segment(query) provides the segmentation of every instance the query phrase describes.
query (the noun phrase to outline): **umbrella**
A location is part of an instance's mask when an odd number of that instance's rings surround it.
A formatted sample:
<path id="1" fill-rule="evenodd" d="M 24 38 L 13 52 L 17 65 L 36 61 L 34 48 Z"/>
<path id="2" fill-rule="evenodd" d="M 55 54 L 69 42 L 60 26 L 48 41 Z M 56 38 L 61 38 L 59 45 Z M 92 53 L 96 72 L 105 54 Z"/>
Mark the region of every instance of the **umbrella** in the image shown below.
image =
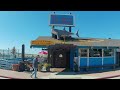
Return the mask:
<path id="1" fill-rule="evenodd" d="M 42 56 L 43 58 L 47 58 L 48 54 L 48 52 L 46 51 L 41 51 L 39 52 L 40 56 Z"/>
<path id="2" fill-rule="evenodd" d="M 43 51 L 39 52 L 39 54 L 42 54 L 45 55 L 49 53 L 46 51 Z"/>

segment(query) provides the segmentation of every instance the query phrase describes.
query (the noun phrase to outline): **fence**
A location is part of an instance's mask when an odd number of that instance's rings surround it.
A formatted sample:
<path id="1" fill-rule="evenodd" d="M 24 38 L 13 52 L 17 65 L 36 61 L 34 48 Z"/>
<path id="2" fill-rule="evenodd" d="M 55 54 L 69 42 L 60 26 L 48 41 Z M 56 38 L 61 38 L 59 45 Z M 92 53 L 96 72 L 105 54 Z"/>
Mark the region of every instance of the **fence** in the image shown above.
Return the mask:
<path id="1" fill-rule="evenodd" d="M 20 57 L 19 52 L 19 50 L 16 50 L 15 54 L 12 53 L 13 50 L 11 49 L 6 50 L 8 49 L 4 50 L 6 49 L 0 49 L 0 68 L 3 69 L 7 69 L 11 70 L 12 68 L 12 64 L 17 64 L 21 61 L 14 58 L 19 58 Z M 22 60 L 22 59 L 21 58 L 21 60 Z"/>
<path id="2" fill-rule="evenodd" d="M 18 63 L 22 61 L 22 59 L 0 59 L 0 69 L 6 69 L 11 70 L 12 68 L 12 64 L 20 64 Z"/>

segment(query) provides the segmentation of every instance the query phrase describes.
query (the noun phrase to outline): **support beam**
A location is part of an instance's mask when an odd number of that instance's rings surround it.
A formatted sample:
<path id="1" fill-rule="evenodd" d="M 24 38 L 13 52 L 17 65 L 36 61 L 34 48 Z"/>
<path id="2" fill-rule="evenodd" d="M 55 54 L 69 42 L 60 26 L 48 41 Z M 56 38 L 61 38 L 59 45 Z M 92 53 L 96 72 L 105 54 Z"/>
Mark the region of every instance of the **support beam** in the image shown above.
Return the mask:
<path id="1" fill-rule="evenodd" d="M 71 32 L 72 27 L 69 27 L 69 32 Z"/>
<path id="2" fill-rule="evenodd" d="M 22 48 L 22 59 L 24 62 L 25 56 L 25 45 L 23 43 Z"/>

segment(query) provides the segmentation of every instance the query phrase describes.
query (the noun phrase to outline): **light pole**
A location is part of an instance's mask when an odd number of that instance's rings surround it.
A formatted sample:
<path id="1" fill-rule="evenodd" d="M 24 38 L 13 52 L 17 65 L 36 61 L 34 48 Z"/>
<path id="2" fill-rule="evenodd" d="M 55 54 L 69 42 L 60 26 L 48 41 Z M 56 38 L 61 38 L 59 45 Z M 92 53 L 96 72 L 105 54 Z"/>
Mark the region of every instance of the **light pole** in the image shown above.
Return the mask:
<path id="1" fill-rule="evenodd" d="M 24 62 L 25 56 L 25 45 L 23 43 L 22 48 L 22 59 Z"/>
<path id="2" fill-rule="evenodd" d="M 19 48 L 18 50 L 18 59 L 19 57 Z"/>

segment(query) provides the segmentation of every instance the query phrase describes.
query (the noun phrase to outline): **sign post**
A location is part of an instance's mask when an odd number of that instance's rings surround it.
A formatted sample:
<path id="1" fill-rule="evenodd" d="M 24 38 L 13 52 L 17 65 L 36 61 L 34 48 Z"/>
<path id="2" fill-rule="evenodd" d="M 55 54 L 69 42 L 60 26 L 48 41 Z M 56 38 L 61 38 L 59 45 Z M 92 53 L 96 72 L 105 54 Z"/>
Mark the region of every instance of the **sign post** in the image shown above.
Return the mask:
<path id="1" fill-rule="evenodd" d="M 50 26 L 62 26 L 71 27 L 69 28 L 74 27 L 74 21 L 73 23 L 74 19 L 73 15 L 69 14 L 71 15 L 61 15 L 51 14 L 50 17 Z"/>

